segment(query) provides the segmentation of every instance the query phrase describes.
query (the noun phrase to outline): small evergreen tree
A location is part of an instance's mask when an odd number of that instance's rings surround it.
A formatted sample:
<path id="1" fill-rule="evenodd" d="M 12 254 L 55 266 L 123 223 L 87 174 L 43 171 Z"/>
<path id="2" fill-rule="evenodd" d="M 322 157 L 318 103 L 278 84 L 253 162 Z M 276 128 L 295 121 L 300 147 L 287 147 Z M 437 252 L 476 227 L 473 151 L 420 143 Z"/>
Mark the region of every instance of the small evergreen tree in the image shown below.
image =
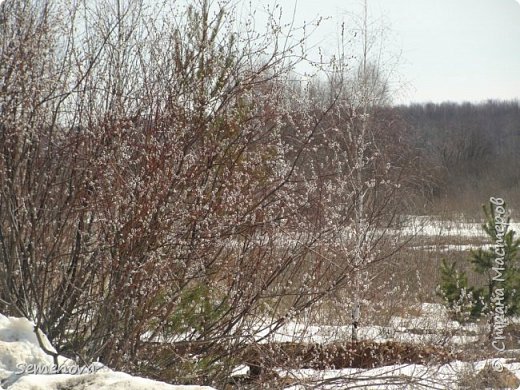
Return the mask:
<path id="1" fill-rule="evenodd" d="M 476 272 L 487 277 L 487 285 L 479 287 L 468 286 L 466 274 L 457 270 L 454 262 L 450 264 L 444 259 L 441 265 L 441 275 L 440 294 L 443 298 L 447 307 L 454 312 L 459 319 L 464 315 L 468 315 L 473 319 L 489 312 L 493 308 L 492 295 L 495 288 L 500 288 L 504 291 L 503 303 L 507 311 L 507 315 L 520 314 L 520 270 L 517 259 L 520 243 L 520 239 L 515 239 L 515 232 L 509 229 L 510 217 L 506 219 L 502 225 L 503 229 L 497 229 L 494 203 L 490 202 L 489 206 L 483 205 L 486 222 L 481 226 L 491 241 L 491 248 L 487 249 L 481 248 L 471 251 L 470 261 L 473 265 Z M 497 257 L 503 259 L 497 264 Z M 505 203 L 501 206 L 506 209 Z"/>
<path id="2" fill-rule="evenodd" d="M 483 306 L 480 291 L 472 287 L 469 287 L 466 274 L 457 270 L 455 262 L 449 264 L 444 258 L 440 267 L 441 274 L 441 286 L 440 284 L 441 295 L 444 300 L 446 305 L 457 320 L 464 322 L 471 318 L 473 319 L 479 316 Z"/>

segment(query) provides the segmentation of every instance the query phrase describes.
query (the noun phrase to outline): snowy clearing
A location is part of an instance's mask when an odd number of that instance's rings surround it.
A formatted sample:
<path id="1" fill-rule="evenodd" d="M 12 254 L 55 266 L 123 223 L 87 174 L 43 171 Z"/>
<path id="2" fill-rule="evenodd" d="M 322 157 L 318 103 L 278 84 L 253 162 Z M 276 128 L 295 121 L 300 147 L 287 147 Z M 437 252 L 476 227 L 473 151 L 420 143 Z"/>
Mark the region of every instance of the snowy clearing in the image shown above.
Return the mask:
<path id="1" fill-rule="evenodd" d="M 487 367 L 492 366 L 500 366 L 504 372 L 511 371 L 518 379 L 520 372 L 520 363 L 509 363 L 504 359 L 490 359 L 472 363 L 468 363 L 459 361 L 436 367 L 431 367 L 413 364 L 388 366 L 365 370 L 359 369 L 348 369 L 319 371 L 310 369 L 285 371 L 280 369 L 279 375 L 288 378 L 293 378 L 309 385 L 313 383 L 324 383 L 318 387 L 323 390 L 369 389 L 394 390 L 430 389 L 445 390 L 458 389 L 457 384 L 461 376 L 468 375 L 476 375 Z M 295 385 L 285 388 L 285 390 L 303 390 L 307 388 L 303 385 Z"/>
<path id="2" fill-rule="evenodd" d="M 428 236 L 457 237 L 486 237 L 486 234 L 482 228 L 482 223 L 478 222 L 465 222 L 441 219 L 434 216 L 402 216 L 403 224 L 402 228 L 392 232 L 395 234 L 401 234 L 407 236 Z M 516 231 L 520 231 L 520 223 L 510 223 L 509 228 Z M 465 248 L 465 246 L 457 245 L 446 249 L 459 250 L 458 247 Z"/>
<path id="3" fill-rule="evenodd" d="M 53 366 L 52 358 L 40 349 L 31 322 L 25 319 L 0 316 L 0 374 L 3 388 L 13 390 L 79 389 L 86 390 L 102 389 L 129 390 L 157 389 L 186 390 L 208 390 L 212 388 L 199 386 L 178 386 L 133 376 L 98 365 L 95 372 L 76 375 L 68 374 L 40 375 L 19 373 L 21 367 L 36 366 Z M 488 359 L 473 363 L 456 361 L 448 364 L 427 366 L 419 364 L 404 364 L 368 369 L 349 368 L 324 370 L 306 369 L 277 369 L 275 373 L 288 384 L 286 390 L 306 389 L 305 385 L 317 385 L 321 389 L 347 389 L 352 388 L 381 389 L 414 389 L 418 388 L 453 389 L 463 375 L 476 375 L 487 367 L 500 367 L 520 379 L 520 363 L 504 359 Z M 377 341 L 395 340 L 421 343 L 426 342 L 435 342 L 434 337 L 451 328 L 471 332 L 479 331 L 474 325 L 463 326 L 455 321 L 450 321 L 444 308 L 436 304 L 422 304 L 421 309 L 421 317 L 411 318 L 392 317 L 389 327 L 361 327 L 359 334 L 361 338 Z M 284 326 L 268 340 L 274 342 L 296 341 L 302 343 L 325 343 L 349 339 L 349 326 L 305 326 L 292 322 Z M 231 374 L 235 377 L 247 376 L 250 368 L 242 365 Z M 59 365 L 64 366 L 72 366 L 74 362 L 60 357 Z M 41 335 L 47 348 L 53 350 L 46 337 Z M 459 342 L 472 342 L 479 338 L 468 337 Z M 417 335 L 412 332 L 421 328 L 425 334 Z"/>
<path id="4" fill-rule="evenodd" d="M 23 318 L 6 317 L 0 313 L 0 379 L 2 388 L 12 390 L 61 390 L 65 389 L 98 390 L 108 389 L 117 390 L 211 390 L 211 387 L 193 386 L 178 386 L 139 377 L 134 377 L 125 373 L 113 371 L 101 365 L 96 366 L 94 371 L 91 367 L 83 371 L 79 368 L 75 371 L 86 372 L 77 375 L 69 374 L 27 374 L 21 372 L 39 370 L 48 372 L 54 368 L 52 357 L 44 353 L 40 347 L 33 331 L 34 324 Z M 68 359 L 60 357 L 57 364 L 61 367 L 65 367 L 64 371 L 74 372 L 74 362 Z M 42 334 L 42 339 L 46 348 L 55 352 L 46 336 Z"/>

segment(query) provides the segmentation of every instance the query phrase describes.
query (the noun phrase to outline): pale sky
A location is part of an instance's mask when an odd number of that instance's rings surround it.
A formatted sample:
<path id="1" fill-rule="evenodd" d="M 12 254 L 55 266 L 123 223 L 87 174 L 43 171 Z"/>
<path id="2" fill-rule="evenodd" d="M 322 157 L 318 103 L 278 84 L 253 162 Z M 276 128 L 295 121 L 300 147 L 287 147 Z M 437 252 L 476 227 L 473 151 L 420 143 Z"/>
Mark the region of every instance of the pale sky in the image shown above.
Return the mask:
<path id="1" fill-rule="evenodd" d="M 385 30 L 383 63 L 391 73 L 392 84 L 397 91 L 395 103 L 455 101 L 471 101 L 476 102 L 489 99 L 520 99 L 520 1 L 512 0 L 368 0 L 370 18 L 374 31 Z M 346 21 L 347 26 L 354 27 L 351 21 L 353 14 L 361 15 L 363 1 L 356 0 L 278 0 L 286 21 L 291 20 L 294 12 L 296 26 L 311 21 L 318 16 L 329 17 L 314 34 L 311 44 L 319 44 L 326 54 L 333 54 L 338 48 L 338 31 L 342 21 Z M 263 4 L 272 3 L 276 0 L 261 0 Z M 260 8 L 258 1 L 254 7 Z"/>

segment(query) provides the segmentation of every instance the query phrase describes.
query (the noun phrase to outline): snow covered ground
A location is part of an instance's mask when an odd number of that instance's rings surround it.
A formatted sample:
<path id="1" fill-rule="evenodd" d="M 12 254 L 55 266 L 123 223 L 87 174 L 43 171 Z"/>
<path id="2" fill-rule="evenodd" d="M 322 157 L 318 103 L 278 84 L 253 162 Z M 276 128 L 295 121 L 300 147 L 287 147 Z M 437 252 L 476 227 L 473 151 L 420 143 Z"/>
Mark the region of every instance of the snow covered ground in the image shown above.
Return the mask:
<path id="1" fill-rule="evenodd" d="M 448 220 L 433 216 L 404 215 L 400 217 L 400 226 L 397 228 L 392 228 L 378 229 L 379 234 L 392 236 L 426 238 L 441 238 L 456 242 L 452 243 L 439 245 L 415 245 L 410 247 L 410 249 L 437 252 L 467 251 L 473 249 L 492 247 L 489 243 L 481 244 L 460 242 L 461 240 L 480 241 L 488 238 L 482 227 L 483 222 L 469 222 L 453 220 Z M 304 235 L 288 233 L 283 235 L 260 238 L 257 243 L 262 244 L 266 239 L 265 244 L 274 244 L 281 247 L 285 247 L 298 244 L 312 238 Z M 352 229 L 345 227 L 337 237 L 343 239 L 348 239 L 352 237 L 354 233 Z M 234 248 L 239 248 L 244 244 L 234 239 L 229 239 L 226 244 Z M 509 224 L 509 229 L 520 233 L 520 223 L 516 222 Z"/>
<path id="2" fill-rule="evenodd" d="M 210 389 L 209 387 L 193 386 L 177 386 L 138 377 L 133 377 L 127 374 L 119 372 L 115 372 L 107 370 L 90 374 L 74 375 L 67 374 L 47 375 L 27 375 L 22 377 L 12 385 L 7 387 L 7 389 L 14 390 L 60 390 L 64 389 L 99 390 L 150 390 L 154 389 L 161 390 L 193 390 Z"/>
<path id="3" fill-rule="evenodd" d="M 41 369 L 53 366 L 53 358 L 42 351 L 33 330 L 33 324 L 25 319 L 6 317 L 0 314 L 0 381 L 3 389 L 18 390 L 92 390 L 96 389 L 135 390 L 151 389 L 168 390 L 210 390 L 209 387 L 172 385 L 113 371 L 101 365 L 93 366 L 81 373 L 75 373 L 77 368 L 71 360 L 60 357 L 58 363 L 68 374 L 41 373 Z M 474 378 L 481 373 L 485 375 L 497 369 L 504 371 L 520 384 L 520 364 L 517 359 L 496 358 L 473 362 L 457 361 L 442 365 L 401 364 L 369 369 L 348 368 L 331 370 L 289 369 L 280 368 L 274 371 L 284 380 L 286 390 L 302 390 L 312 386 L 323 390 L 356 388 L 369 389 L 455 389 L 461 378 Z M 449 343 L 464 344 L 477 342 L 480 338 L 476 335 L 483 330 L 476 325 L 462 325 L 450 319 L 442 305 L 425 303 L 420 308 L 421 314 L 415 317 L 392 317 L 387 327 L 367 326 L 359 328 L 359 338 L 382 342 L 390 340 L 418 343 L 446 341 L 446 334 L 453 330 Z M 261 342 L 282 342 L 291 341 L 303 343 L 327 343 L 350 339 L 350 326 L 308 326 L 294 322 L 289 322 Z M 238 366 L 232 376 L 248 376 L 249 366 Z M 251 331 L 254 338 L 259 342 L 263 334 L 259 326 L 259 332 Z M 47 349 L 53 350 L 46 337 L 41 335 Z M 40 368 L 40 373 L 34 373 L 36 366 Z"/>
<path id="4" fill-rule="evenodd" d="M 284 390 L 301 390 L 312 388 L 327 390 L 332 389 L 435 389 L 441 390 L 456 389 L 462 378 L 486 377 L 491 372 L 496 372 L 502 375 L 509 375 L 520 383 L 520 364 L 516 359 L 494 358 L 475 362 L 454 361 L 448 364 L 427 366 L 419 364 L 404 364 L 368 369 L 350 368 L 330 370 L 300 369 L 280 369 L 276 371 L 279 377 L 285 378 L 287 383 L 297 382 L 297 384 L 288 386 Z M 432 303 L 423 303 L 420 308 L 420 315 L 405 317 L 394 316 L 390 320 L 388 326 L 361 326 L 358 330 L 358 338 L 379 342 L 394 341 L 418 344 L 452 345 L 474 344 L 482 341 L 481 335 L 488 330 L 476 324 L 464 324 L 451 320 L 444 306 Z M 308 326 L 294 322 L 289 322 L 261 342 L 280 342 L 325 343 L 350 340 L 351 334 L 351 326 Z M 520 389 L 520 387 L 502 387 L 501 388 Z M 476 387 L 468 387 L 472 389 L 480 389 Z M 257 338 L 263 334 L 256 334 Z"/>
<path id="5" fill-rule="evenodd" d="M 468 238 L 473 237 L 486 237 L 486 233 L 482 228 L 482 223 L 456 221 L 443 219 L 432 216 L 411 216 L 402 216 L 403 226 L 399 229 L 395 231 L 395 234 L 401 234 L 407 236 L 426 236 L 433 237 L 437 236 L 450 237 L 464 237 Z M 520 232 L 520 223 L 511 223 L 509 228 L 518 232 Z"/>
<path id="6" fill-rule="evenodd" d="M 479 340 L 478 334 L 483 333 L 487 330 L 472 323 L 464 324 L 451 320 L 444 306 L 440 304 L 428 303 L 423 303 L 420 308 L 421 315 L 404 317 L 392 316 L 386 326 L 360 324 L 357 333 L 359 339 L 380 342 L 394 341 L 410 343 L 453 344 L 457 345 L 473 343 Z M 325 344 L 334 342 L 349 341 L 353 332 L 350 325 L 337 326 L 325 325 L 310 325 L 304 322 L 290 321 L 274 331 L 270 325 L 270 321 L 266 319 L 264 323 L 259 322 L 253 326 L 250 326 L 251 332 L 249 339 L 259 343 L 273 343 L 292 342 L 309 344 L 314 343 Z"/>
<path id="7" fill-rule="evenodd" d="M 7 317 L 0 313 L 0 381 L 2 389 L 17 390 L 110 390 L 211 390 L 211 387 L 191 386 L 177 386 L 138 377 L 134 377 L 125 373 L 113 371 L 106 367 L 99 365 L 88 367 L 76 367 L 73 361 L 62 357 L 58 357 L 58 366 L 69 374 L 53 374 L 56 370 L 52 357 L 43 352 L 33 331 L 33 324 L 27 319 Z M 46 348 L 55 352 L 45 335 L 41 335 Z"/>
<path id="8" fill-rule="evenodd" d="M 420 250 L 432 252 L 461 252 L 473 250 L 476 250 L 480 248 L 488 250 L 493 247 L 490 245 L 483 245 L 461 244 L 453 244 L 449 245 L 430 245 L 414 246 L 409 249 L 416 250 Z"/>
<path id="9" fill-rule="evenodd" d="M 457 387 L 463 377 L 477 377 L 479 372 L 489 372 L 488 370 L 498 369 L 518 378 L 520 373 L 520 363 L 509 363 L 504 359 L 489 359 L 473 363 L 462 362 L 458 361 L 435 367 L 431 367 L 415 364 L 395 365 L 364 370 L 360 369 L 322 370 L 303 369 L 299 370 L 281 370 L 277 373 L 284 378 L 293 378 L 303 383 L 287 387 L 283 390 L 304 390 L 314 383 L 321 383 L 318 388 L 324 390 L 370 389 L 375 390 L 402 390 L 433 389 L 440 390 L 469 389 L 465 387 Z M 479 387 L 469 387 L 475 390 Z"/>

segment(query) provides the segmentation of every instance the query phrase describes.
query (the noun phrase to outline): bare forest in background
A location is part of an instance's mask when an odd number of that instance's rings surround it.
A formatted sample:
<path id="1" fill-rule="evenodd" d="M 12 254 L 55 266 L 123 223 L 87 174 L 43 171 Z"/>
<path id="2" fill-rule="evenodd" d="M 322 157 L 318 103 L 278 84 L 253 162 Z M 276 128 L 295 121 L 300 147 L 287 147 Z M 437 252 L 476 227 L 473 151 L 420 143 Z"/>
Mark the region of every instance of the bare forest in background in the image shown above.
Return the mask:
<path id="1" fill-rule="evenodd" d="M 479 104 L 471 103 L 413 104 L 409 106 L 400 106 L 396 109 L 402 119 L 410 128 L 409 132 L 413 137 L 413 143 L 419 151 L 421 158 L 433 169 L 431 184 L 423 188 L 417 207 L 425 206 L 422 212 L 432 213 L 445 212 L 452 214 L 460 213 L 469 218 L 480 218 L 480 206 L 489 196 L 500 195 L 507 200 L 516 216 L 520 199 L 520 104 L 516 101 L 488 101 Z"/>

